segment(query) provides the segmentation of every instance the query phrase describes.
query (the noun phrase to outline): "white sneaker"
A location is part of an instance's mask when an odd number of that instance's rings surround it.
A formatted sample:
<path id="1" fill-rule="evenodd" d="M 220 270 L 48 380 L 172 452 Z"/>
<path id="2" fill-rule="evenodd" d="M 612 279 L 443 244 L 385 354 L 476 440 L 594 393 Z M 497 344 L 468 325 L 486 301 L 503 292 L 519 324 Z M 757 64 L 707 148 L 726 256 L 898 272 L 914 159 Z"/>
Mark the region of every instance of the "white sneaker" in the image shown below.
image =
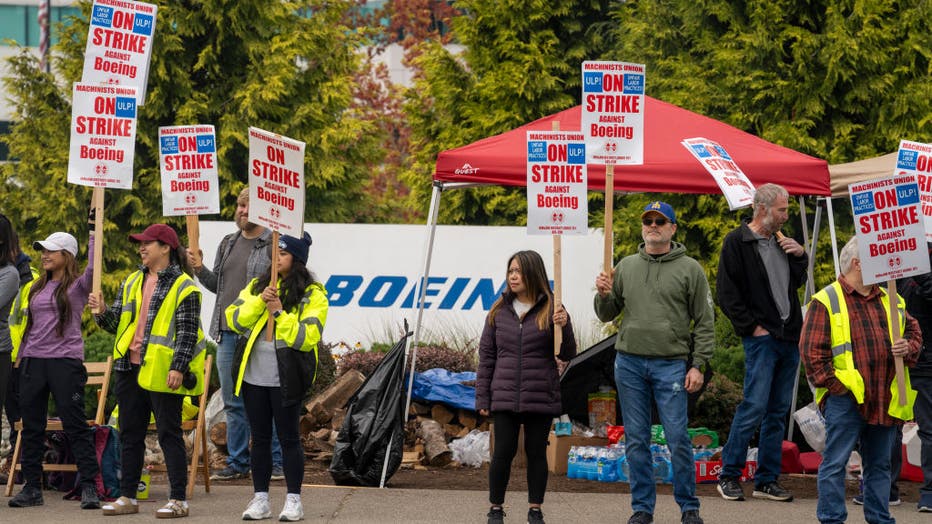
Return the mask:
<path id="1" fill-rule="evenodd" d="M 304 519 L 304 515 L 302 503 L 299 494 L 287 494 L 286 501 L 283 509 L 279 516 L 279 521 L 289 522 L 290 521 L 298 521 Z"/>
<path id="2" fill-rule="evenodd" d="M 242 520 L 261 520 L 271 518 L 271 513 L 269 500 L 267 496 L 261 496 L 257 494 L 251 500 L 247 508 L 242 515 Z"/>

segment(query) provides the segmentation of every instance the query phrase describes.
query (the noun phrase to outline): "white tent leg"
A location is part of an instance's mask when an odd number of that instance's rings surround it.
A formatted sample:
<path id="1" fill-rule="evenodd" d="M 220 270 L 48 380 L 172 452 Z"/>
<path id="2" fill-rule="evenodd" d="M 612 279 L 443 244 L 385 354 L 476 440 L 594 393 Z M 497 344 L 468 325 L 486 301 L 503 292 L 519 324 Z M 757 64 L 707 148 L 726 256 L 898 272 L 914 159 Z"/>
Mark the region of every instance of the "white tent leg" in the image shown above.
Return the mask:
<path id="1" fill-rule="evenodd" d="M 794 413 L 797 400 L 797 393 L 799 381 L 799 365 L 794 380 L 792 394 L 791 409 L 789 421 L 787 428 L 787 440 L 792 441 L 794 430 L 794 419 L 792 415 Z M 803 247 L 809 244 L 809 238 L 808 223 L 804 197 L 799 195 L 798 199 L 803 232 Z M 813 264 L 814 252 L 810 249 L 807 271 L 806 294 L 806 303 L 813 292 L 811 292 L 813 282 Z M 816 217 L 814 223 L 812 237 L 814 246 L 815 240 L 818 236 L 818 230 L 819 214 L 817 205 Z"/>
<path id="2" fill-rule="evenodd" d="M 425 250 L 423 268 L 419 283 L 418 301 L 417 303 L 418 311 L 415 324 L 413 340 L 409 345 L 409 350 L 411 355 L 410 364 L 407 360 L 409 354 L 406 352 L 404 369 L 409 370 L 409 376 L 406 401 L 404 414 L 407 414 L 410 406 L 413 384 L 413 380 L 417 351 L 417 345 L 420 340 L 426 292 L 426 283 L 429 277 L 440 202 L 443 187 L 435 184 L 433 190 L 431 202 L 427 219 L 427 233 L 425 241 Z"/>
<path id="3" fill-rule="evenodd" d="M 838 249 L 833 212 L 832 201 L 831 197 L 825 197 L 826 202 L 827 216 L 829 224 L 829 230 L 831 238 L 832 250 L 835 273 L 834 274 L 837 278 L 840 270 L 838 256 Z"/>

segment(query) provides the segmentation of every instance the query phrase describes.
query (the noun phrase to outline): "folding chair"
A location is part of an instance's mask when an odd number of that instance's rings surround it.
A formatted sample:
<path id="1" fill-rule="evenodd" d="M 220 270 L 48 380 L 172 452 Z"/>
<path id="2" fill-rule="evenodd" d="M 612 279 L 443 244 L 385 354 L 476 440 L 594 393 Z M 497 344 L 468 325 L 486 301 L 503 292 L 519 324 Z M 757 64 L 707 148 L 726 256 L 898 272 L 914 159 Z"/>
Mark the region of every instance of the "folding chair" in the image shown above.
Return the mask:
<path id="1" fill-rule="evenodd" d="M 204 384 L 204 390 L 199 397 L 198 404 L 198 413 L 196 419 L 182 422 L 182 431 L 195 430 L 192 454 L 188 469 L 188 480 L 186 494 L 188 500 L 192 498 L 198 471 L 202 472 L 206 492 L 210 493 L 210 461 L 208 455 L 205 412 L 207 406 L 213 359 L 213 355 L 207 355 L 205 359 Z M 155 471 L 166 471 L 165 465 L 155 465 L 150 468 Z M 155 424 L 150 424 L 148 428 L 151 432 L 156 430 Z"/>
<path id="2" fill-rule="evenodd" d="M 99 386 L 97 408 L 95 418 L 87 421 L 89 426 L 100 425 L 104 424 L 104 414 L 109 387 L 113 360 L 109 355 L 105 362 L 85 362 L 84 365 L 88 376 L 86 386 Z M 23 427 L 22 420 L 14 422 L 14 429 L 18 432 L 11 460 L 10 472 L 6 487 L 6 497 L 12 496 L 16 471 L 21 471 L 20 461 L 22 449 Z M 78 472 L 77 464 L 49 464 L 43 463 L 43 471 Z M 47 431 L 63 431 L 63 423 L 58 419 L 48 419 L 47 424 Z"/>

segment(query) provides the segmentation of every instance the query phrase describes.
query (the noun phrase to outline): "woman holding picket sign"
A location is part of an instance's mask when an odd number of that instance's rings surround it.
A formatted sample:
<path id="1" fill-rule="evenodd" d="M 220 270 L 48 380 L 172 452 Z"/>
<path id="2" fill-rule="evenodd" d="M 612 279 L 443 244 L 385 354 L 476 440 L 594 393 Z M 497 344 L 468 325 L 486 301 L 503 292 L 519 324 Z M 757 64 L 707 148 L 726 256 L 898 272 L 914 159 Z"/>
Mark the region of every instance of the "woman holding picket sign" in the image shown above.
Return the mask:
<path id="1" fill-rule="evenodd" d="M 29 291 L 26 326 L 19 351 L 19 399 L 23 424 L 22 439 L 22 471 L 25 482 L 22 490 L 7 503 L 12 508 L 44 505 L 41 489 L 42 468 L 49 395 L 54 399 L 57 412 L 70 443 L 81 479 L 81 509 L 98 509 L 100 505 L 95 480 L 99 470 L 93 443 L 93 430 L 86 424 L 84 394 L 87 377 L 84 365 L 84 347 L 81 329 L 81 318 L 92 283 L 93 261 L 91 256 L 83 274 L 79 270 L 76 258 L 78 251 L 77 240 L 70 233 L 56 232 L 41 241 L 34 242 L 33 247 L 41 253 L 42 272 Z M 89 239 L 88 253 L 92 253 L 94 240 L 92 232 Z"/>
<path id="2" fill-rule="evenodd" d="M 277 265 L 278 279 L 277 286 L 271 285 L 271 268 L 261 277 L 252 280 L 225 312 L 228 326 L 241 335 L 234 354 L 235 394 L 242 395 L 252 435 L 251 468 L 255 495 L 242 515 L 243 520 L 257 520 L 270 518 L 269 486 L 272 466 L 271 443 L 273 422 L 282 448 L 283 466 L 287 488 L 286 500 L 279 521 L 296 521 L 304 518 L 300 495 L 304 469 L 304 454 L 299 433 L 299 420 L 303 397 L 316 379 L 317 351 L 328 310 L 327 292 L 306 267 L 312 237 L 305 232 L 301 239 L 282 234 L 279 240 Z M 274 319 L 273 337 L 268 336 L 270 314 Z"/>
<path id="3" fill-rule="evenodd" d="M 502 507 L 510 475 L 512 461 L 516 453 L 520 428 L 524 425 L 524 441 L 527 458 L 528 510 L 527 523 L 543 523 L 541 508 L 546 490 L 548 470 L 546 452 L 552 419 L 562 411 L 557 367 L 554 352 L 554 331 L 560 328 L 563 337 L 557 358 L 566 362 L 576 355 L 576 344 L 569 316 L 563 307 L 556 308 L 542 258 L 536 251 L 520 251 L 509 257 L 506 273 L 507 288 L 490 309 L 479 343 L 479 361 L 476 380 L 476 407 L 481 415 L 494 417 L 494 450 L 489 471 L 489 499 L 491 506 L 487 515 L 489 524 L 501 524 L 505 515 Z"/>
<path id="4" fill-rule="evenodd" d="M 114 349 L 115 391 L 120 409 L 121 475 L 121 498 L 102 507 L 104 515 L 138 514 L 137 500 L 129 496 L 136 493 L 145 455 L 145 439 L 150 413 L 154 413 L 159 443 L 164 454 L 170 485 L 169 501 L 155 512 L 158 518 L 188 517 L 189 509 L 186 499 L 187 475 L 187 457 L 181 428 L 183 399 L 187 395 L 199 395 L 206 386 L 203 382 L 206 343 L 200 325 L 201 292 L 192 277 L 185 250 L 173 229 L 165 224 L 153 224 L 140 233 L 129 236 L 130 240 L 138 244 L 142 267 L 128 276 L 121 285 L 117 298 L 108 309 L 102 299 L 91 293 L 89 303 L 99 326 L 116 335 Z"/>

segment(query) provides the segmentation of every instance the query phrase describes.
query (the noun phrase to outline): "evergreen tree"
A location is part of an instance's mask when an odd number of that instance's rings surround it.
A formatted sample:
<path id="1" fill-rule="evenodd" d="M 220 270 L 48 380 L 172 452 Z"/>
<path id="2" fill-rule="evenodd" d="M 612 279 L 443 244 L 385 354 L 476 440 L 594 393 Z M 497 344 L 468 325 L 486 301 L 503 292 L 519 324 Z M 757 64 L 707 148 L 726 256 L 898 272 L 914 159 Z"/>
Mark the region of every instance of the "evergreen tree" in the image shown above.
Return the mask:
<path id="1" fill-rule="evenodd" d="M 579 100 L 581 63 L 607 51 L 604 35 L 609 1 L 580 0 L 564 2 L 502 0 L 467 0 L 454 3 L 459 12 L 451 21 L 455 46 L 444 47 L 436 40 L 427 40 L 415 48 L 416 57 L 413 62 L 418 72 L 414 87 L 408 91 L 406 111 L 412 132 L 412 153 L 402 178 L 412 189 L 412 204 L 424 211 L 428 204 L 434 163 L 439 152 L 499 133 L 571 106 Z M 527 221 L 524 189 L 497 187 L 456 190 L 445 196 L 440 221 L 450 223 L 519 225 Z"/>
<path id="2" fill-rule="evenodd" d="M 138 260 L 125 237 L 153 222 L 168 222 L 183 230 L 184 219 L 162 217 L 157 128 L 168 125 L 212 124 L 216 126 L 222 214 L 220 218 L 231 218 L 237 193 L 247 184 L 248 126 L 255 126 L 306 142 L 305 177 L 307 188 L 306 219 L 310 221 L 351 221 L 365 204 L 363 186 L 368 177 L 367 163 L 380 157 L 380 132 L 362 106 L 353 106 L 353 76 L 358 72 L 360 35 L 344 23 L 353 0 L 314 0 L 269 2 L 261 0 L 173 0 L 160 2 L 145 104 L 139 107 L 133 190 L 107 190 L 106 209 L 107 229 L 105 259 L 111 285 Z M 60 79 L 38 71 L 35 60 L 26 50 L 9 60 L 10 74 L 4 81 L 15 111 L 15 123 L 7 139 L 14 162 L 4 166 L 6 183 L 0 189 L 0 204 L 21 229 L 41 233 L 71 229 L 84 222 L 91 190 L 66 183 L 69 132 L 71 82 L 80 81 L 91 3 L 81 2 L 83 16 L 62 28 L 60 43 L 54 48 L 54 67 Z"/>

